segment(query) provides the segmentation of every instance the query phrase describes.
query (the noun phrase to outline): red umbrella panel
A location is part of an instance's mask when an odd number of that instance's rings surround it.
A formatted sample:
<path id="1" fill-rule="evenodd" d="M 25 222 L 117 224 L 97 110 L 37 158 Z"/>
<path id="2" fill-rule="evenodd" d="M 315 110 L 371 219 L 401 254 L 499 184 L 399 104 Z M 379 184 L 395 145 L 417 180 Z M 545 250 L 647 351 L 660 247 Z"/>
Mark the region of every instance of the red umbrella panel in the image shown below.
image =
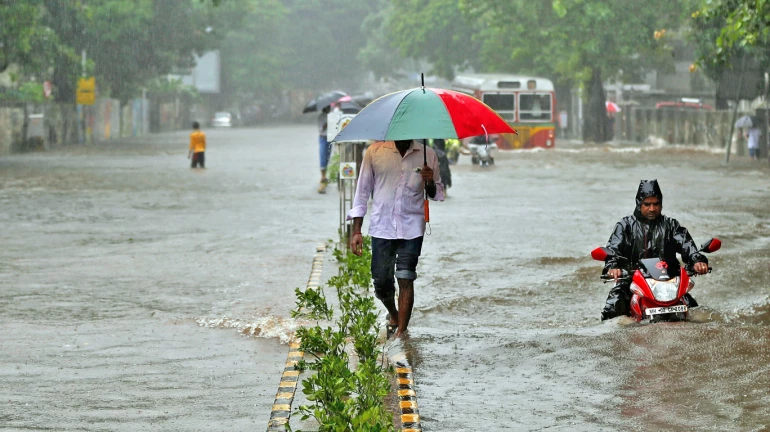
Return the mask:
<path id="1" fill-rule="evenodd" d="M 475 97 L 450 90 L 431 88 L 414 88 L 385 95 L 369 104 L 334 138 L 335 142 L 375 140 L 384 141 L 414 139 L 445 138 L 456 138 L 460 139 L 473 136 L 501 133 L 517 133 L 514 129 L 492 109 Z"/>

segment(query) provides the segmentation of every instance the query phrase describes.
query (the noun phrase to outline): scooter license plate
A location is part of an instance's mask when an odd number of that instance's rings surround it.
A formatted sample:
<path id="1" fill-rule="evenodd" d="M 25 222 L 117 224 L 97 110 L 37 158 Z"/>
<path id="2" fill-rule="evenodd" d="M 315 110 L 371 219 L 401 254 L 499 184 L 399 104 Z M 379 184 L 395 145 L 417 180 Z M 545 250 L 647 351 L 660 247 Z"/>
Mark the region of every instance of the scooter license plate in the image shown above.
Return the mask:
<path id="1" fill-rule="evenodd" d="M 650 316 L 659 314 L 676 313 L 687 312 L 688 309 L 686 305 L 677 305 L 678 306 L 652 308 L 645 309 L 645 314 Z"/>

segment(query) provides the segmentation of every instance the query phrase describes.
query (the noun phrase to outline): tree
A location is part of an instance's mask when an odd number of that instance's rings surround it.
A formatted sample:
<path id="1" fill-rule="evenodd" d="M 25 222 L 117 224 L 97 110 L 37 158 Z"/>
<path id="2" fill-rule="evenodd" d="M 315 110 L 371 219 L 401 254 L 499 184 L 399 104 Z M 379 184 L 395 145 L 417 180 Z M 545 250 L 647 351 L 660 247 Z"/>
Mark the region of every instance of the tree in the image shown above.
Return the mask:
<path id="1" fill-rule="evenodd" d="M 458 0 L 393 0 L 393 13 L 385 23 L 390 43 L 397 47 L 403 57 L 428 60 L 433 66 L 432 73 L 449 79 L 453 79 L 455 69 L 466 68 L 475 64 L 477 53 L 482 44 L 473 37 L 479 28 L 478 24 L 461 13 Z"/>
<path id="2" fill-rule="evenodd" d="M 236 5 L 228 2 L 222 4 L 217 14 L 220 26 L 231 29 L 221 43 L 221 55 L 223 79 L 224 97 L 227 101 L 250 100 L 277 97 L 286 85 L 283 71 L 290 66 L 293 60 L 290 55 L 290 49 L 282 43 L 281 36 L 285 30 L 292 28 L 287 12 L 279 0 L 249 0 L 240 2 Z"/>
<path id="3" fill-rule="evenodd" d="M 36 62 L 35 47 L 46 35 L 47 29 L 41 25 L 40 20 L 39 6 L 37 1 L 21 2 L 13 0 L 0 0 L 0 73 L 4 72 L 12 63 L 30 65 Z"/>
<path id="4" fill-rule="evenodd" d="M 291 25 L 285 26 L 280 34 L 280 41 L 287 54 L 287 60 L 281 72 L 284 81 L 291 87 L 318 90 L 340 88 L 350 88 L 355 86 L 365 71 L 357 57 L 362 48 L 366 45 L 368 29 L 362 28 L 362 22 L 375 11 L 378 4 L 378 0 L 364 0 L 352 2 L 345 0 L 283 0 L 287 13 L 287 18 Z"/>
<path id="5" fill-rule="evenodd" d="M 706 75 L 720 84 L 724 73 L 744 63 L 743 58 L 749 59 L 748 64 L 759 70 L 768 70 L 770 66 L 770 28 L 766 19 L 770 14 L 770 3 L 765 0 L 756 1 L 738 0 L 707 1 L 692 13 L 690 40 L 694 43 L 698 59 L 691 69 L 702 69 Z M 719 97 L 718 91 L 717 107 L 726 107 L 726 101 Z"/>
<path id="6" fill-rule="evenodd" d="M 367 32 L 366 45 L 362 47 L 358 54 L 358 58 L 362 66 L 370 70 L 377 79 L 391 76 L 404 65 L 404 59 L 400 54 L 397 47 L 391 42 L 389 28 L 389 19 L 394 13 L 393 1 L 389 0 L 378 0 L 379 4 L 374 12 L 369 14 L 363 22 L 362 26 Z"/>
<path id="7" fill-rule="evenodd" d="M 559 0 L 543 1 L 513 0 L 509 1 L 487 0 L 462 0 L 463 12 L 483 18 L 489 26 L 496 28 L 497 38 L 488 43 L 510 48 L 510 58 L 498 57 L 497 64 L 486 64 L 487 68 L 508 67 L 519 65 L 528 71 L 553 77 L 559 81 L 585 86 L 588 99 L 584 139 L 601 143 L 607 138 L 603 83 L 605 79 L 621 77 L 627 79 L 638 78 L 644 71 L 671 65 L 670 49 L 661 36 L 666 28 L 676 27 L 686 10 L 686 1 L 650 0 L 643 2 L 632 0 Z M 487 57 L 493 62 L 495 57 Z"/>
<path id="8" fill-rule="evenodd" d="M 85 32 L 84 46 L 94 65 L 94 74 L 110 91 L 110 96 L 126 101 L 136 94 L 139 88 L 145 85 L 148 80 L 174 71 L 178 68 L 188 68 L 194 65 L 194 53 L 201 53 L 218 45 L 224 37 L 205 29 L 211 29 L 216 20 L 216 8 L 207 3 L 191 0 L 90 0 L 88 4 L 88 20 Z"/>

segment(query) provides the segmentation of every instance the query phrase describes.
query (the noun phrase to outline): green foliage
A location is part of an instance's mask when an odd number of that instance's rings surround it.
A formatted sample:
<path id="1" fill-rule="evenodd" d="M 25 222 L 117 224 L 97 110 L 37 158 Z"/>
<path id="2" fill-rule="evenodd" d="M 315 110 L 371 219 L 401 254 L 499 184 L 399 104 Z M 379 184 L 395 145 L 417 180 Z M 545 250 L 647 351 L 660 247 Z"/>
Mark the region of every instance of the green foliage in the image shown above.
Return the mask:
<path id="1" fill-rule="evenodd" d="M 336 288 L 341 313 L 335 324 L 335 328 L 316 326 L 299 328 L 296 335 L 301 339 L 300 349 L 314 357 L 313 361 L 300 361 L 297 366 L 299 370 L 312 370 L 317 372 L 302 381 L 303 392 L 311 404 L 298 407 L 297 411 L 303 420 L 314 418 L 320 425 L 319 431 L 365 431 L 376 432 L 395 431 L 391 415 L 382 404 L 390 389 L 390 384 L 387 374 L 393 371 L 384 367 L 378 360 L 382 353 L 378 345 L 377 336 L 379 332 L 375 302 L 372 297 L 359 294 L 368 288 L 371 280 L 370 268 L 371 262 L 371 238 L 364 237 L 364 253 L 361 257 L 335 249 L 334 254 L 340 263 L 340 274 L 330 279 L 329 285 Z M 302 291 L 297 289 L 297 308 L 292 312 L 292 316 L 331 317 L 331 313 L 321 289 Z M 350 347 L 355 354 L 355 359 L 350 359 Z"/>
<path id="2" fill-rule="evenodd" d="M 433 73 L 448 79 L 453 78 L 455 68 L 464 68 L 475 65 L 476 53 L 484 43 L 474 37 L 483 26 L 479 21 L 471 19 L 460 11 L 458 0 L 433 0 L 427 1 L 405 0 L 392 0 L 393 12 L 383 24 L 390 44 L 397 48 L 402 56 L 415 59 L 427 59 L 433 66 Z"/>
<path id="3" fill-rule="evenodd" d="M 16 1 L 12 0 L 0 0 L 0 73 L 4 71 L 12 64 L 18 64 L 26 70 L 32 71 L 45 66 L 41 54 L 50 52 L 56 45 L 58 37 L 47 27 L 40 20 L 41 15 L 40 11 L 41 1 L 37 0 Z"/>
<path id="4" fill-rule="evenodd" d="M 327 168 L 327 173 L 328 179 L 332 182 L 337 182 L 339 177 L 339 173 L 340 157 L 339 153 L 334 153 L 330 158 Z"/>
<path id="5" fill-rule="evenodd" d="M 404 59 L 400 56 L 399 51 L 395 44 L 391 42 L 389 27 L 389 19 L 394 13 L 392 0 L 377 0 L 378 5 L 364 20 L 362 26 L 367 36 L 365 44 L 358 53 L 358 58 L 362 65 L 372 71 L 377 78 L 392 76 L 404 63 Z"/>
<path id="6" fill-rule="evenodd" d="M 279 35 L 282 46 L 286 48 L 287 62 L 280 71 L 284 81 L 300 88 L 321 89 L 348 88 L 355 84 L 364 71 L 357 57 L 358 52 L 365 46 L 368 30 L 363 28 L 361 24 L 365 18 L 377 10 L 379 0 L 361 0 L 353 2 L 346 0 L 285 0 L 283 3 L 288 13 L 288 24 L 282 28 Z"/>
<path id="7" fill-rule="evenodd" d="M 292 317 L 296 317 L 302 315 L 318 320 L 323 319 L 330 320 L 333 315 L 333 310 L 329 306 L 324 295 L 323 288 L 319 286 L 317 289 L 309 288 L 303 291 L 299 288 L 295 289 L 296 299 L 296 309 L 292 311 Z"/>
<path id="8" fill-rule="evenodd" d="M 454 69 L 472 66 L 479 72 L 529 73 L 549 77 L 560 83 L 571 85 L 575 84 L 593 88 L 598 102 L 590 105 L 587 115 L 601 120 L 605 114 L 601 84 L 607 78 L 622 78 L 627 81 L 639 80 L 650 69 L 673 69 L 672 48 L 665 38 L 655 38 L 656 31 L 679 26 L 688 10 L 689 0 L 543 0 L 393 0 L 393 12 L 385 23 L 390 41 L 404 56 L 431 61 L 437 74 L 452 79 Z M 596 132 L 605 130 L 600 120 L 596 124 Z"/>
<path id="9" fill-rule="evenodd" d="M 282 34 L 293 27 L 288 16 L 288 11 L 279 0 L 241 0 L 237 2 L 223 2 L 216 14 L 220 27 L 229 29 L 221 44 L 221 56 L 223 80 L 223 89 L 227 100 L 238 100 L 269 99 L 277 96 L 286 85 L 282 78 L 282 71 L 291 66 L 295 59 L 291 55 L 289 48 L 283 43 Z"/>
<path id="10" fill-rule="evenodd" d="M 215 23 L 216 7 L 207 1 L 193 0 L 27 0 L 23 2 L 0 0 L 0 72 L 12 63 L 18 63 L 26 74 L 35 75 L 39 81 L 51 80 L 54 85 L 56 100 L 73 103 L 77 78 L 83 73 L 96 76 L 99 93 L 126 100 L 135 94 L 149 79 L 173 72 L 175 68 L 192 66 L 193 53 L 216 47 L 221 38 L 216 34 L 209 34 L 205 29 Z M 85 72 L 81 64 L 81 52 L 85 52 L 88 59 Z"/>
<path id="11" fill-rule="evenodd" d="M 344 252 L 336 248 L 333 253 L 338 262 L 341 264 L 339 275 L 329 279 L 329 285 L 339 288 L 349 284 L 361 288 L 365 288 L 369 286 L 371 279 L 371 236 L 363 236 L 363 242 L 362 254 L 360 257 L 348 251 Z"/>
<path id="12" fill-rule="evenodd" d="M 17 88 L 10 91 L 0 92 L 0 100 L 15 102 L 32 102 L 39 103 L 44 101 L 43 88 L 41 84 L 34 82 L 27 82 L 22 84 Z"/>
<path id="13" fill-rule="evenodd" d="M 161 102 L 172 102 L 179 97 L 189 100 L 189 101 L 200 102 L 202 99 L 199 93 L 195 87 L 183 84 L 181 79 L 173 79 L 159 78 L 148 81 L 147 90 L 158 98 Z"/>
<path id="14" fill-rule="evenodd" d="M 697 61 L 692 68 L 702 68 L 711 79 L 718 80 L 725 69 L 731 67 L 743 54 L 747 54 L 759 61 L 763 70 L 770 67 L 770 23 L 767 18 L 770 14 L 770 0 L 705 0 L 692 14 L 690 39 L 696 44 Z"/>
<path id="15" fill-rule="evenodd" d="M 767 18 L 770 14 L 770 1 L 766 0 L 706 0 L 698 11 L 692 13 L 695 19 L 701 18 L 707 21 L 717 21 L 722 23 L 718 36 L 715 41 L 715 53 L 717 54 L 735 46 L 753 46 L 759 44 L 767 44 L 770 34 L 770 23 Z"/>

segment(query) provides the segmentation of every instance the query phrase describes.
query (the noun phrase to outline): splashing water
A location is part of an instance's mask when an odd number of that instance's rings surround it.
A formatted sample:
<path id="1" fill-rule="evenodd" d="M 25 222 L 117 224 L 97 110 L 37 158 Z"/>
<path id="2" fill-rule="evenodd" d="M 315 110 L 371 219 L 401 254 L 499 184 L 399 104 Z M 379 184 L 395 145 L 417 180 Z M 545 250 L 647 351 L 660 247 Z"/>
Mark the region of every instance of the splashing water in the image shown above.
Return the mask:
<path id="1" fill-rule="evenodd" d="M 298 328 L 308 324 L 308 322 L 291 318 L 286 318 L 269 316 L 265 316 L 252 321 L 247 321 L 225 317 L 219 318 L 199 318 L 195 320 L 200 326 L 212 328 L 233 328 L 245 335 L 264 338 L 278 338 L 282 344 L 287 344 L 295 340 L 295 333 Z"/>

